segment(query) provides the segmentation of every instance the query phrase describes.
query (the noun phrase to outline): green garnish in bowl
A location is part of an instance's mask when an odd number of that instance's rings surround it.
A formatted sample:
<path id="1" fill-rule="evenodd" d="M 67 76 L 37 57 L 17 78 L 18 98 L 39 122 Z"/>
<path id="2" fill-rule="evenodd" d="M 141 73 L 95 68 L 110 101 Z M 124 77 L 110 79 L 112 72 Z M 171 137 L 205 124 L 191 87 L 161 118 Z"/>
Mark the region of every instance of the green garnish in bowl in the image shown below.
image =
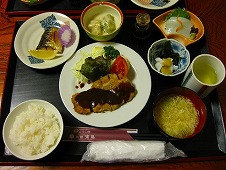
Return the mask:
<path id="1" fill-rule="evenodd" d="M 167 20 L 172 17 L 182 17 L 190 20 L 190 16 L 188 12 L 186 10 L 179 7 L 176 9 L 174 9 L 168 16 L 167 15 L 165 19 Z"/>

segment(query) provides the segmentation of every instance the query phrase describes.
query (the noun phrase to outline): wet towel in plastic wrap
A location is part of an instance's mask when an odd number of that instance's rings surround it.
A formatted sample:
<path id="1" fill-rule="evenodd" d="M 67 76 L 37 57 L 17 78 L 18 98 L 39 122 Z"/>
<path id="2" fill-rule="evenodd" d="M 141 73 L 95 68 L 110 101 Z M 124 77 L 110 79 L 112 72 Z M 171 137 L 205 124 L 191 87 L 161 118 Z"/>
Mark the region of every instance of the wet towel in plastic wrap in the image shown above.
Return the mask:
<path id="1" fill-rule="evenodd" d="M 88 161 L 104 163 L 121 162 L 148 162 L 165 160 L 170 158 L 179 156 L 180 157 L 186 157 L 186 154 L 182 151 L 178 149 L 170 143 L 167 143 L 163 141 L 128 141 L 114 140 L 110 140 L 108 141 L 101 141 L 95 142 L 88 144 L 87 149 L 87 150 L 84 154 L 81 161 Z"/>

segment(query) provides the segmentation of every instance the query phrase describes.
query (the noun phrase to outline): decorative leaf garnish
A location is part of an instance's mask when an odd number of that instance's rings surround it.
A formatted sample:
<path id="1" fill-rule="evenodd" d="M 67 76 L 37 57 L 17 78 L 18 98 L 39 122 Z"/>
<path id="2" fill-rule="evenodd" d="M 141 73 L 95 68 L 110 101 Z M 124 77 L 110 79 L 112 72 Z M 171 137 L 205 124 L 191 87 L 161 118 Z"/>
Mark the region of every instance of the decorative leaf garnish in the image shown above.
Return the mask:
<path id="1" fill-rule="evenodd" d="M 186 10 L 179 7 L 176 9 L 174 9 L 168 16 L 167 15 L 165 19 L 167 20 L 172 17 L 182 17 L 190 20 L 190 15 Z"/>

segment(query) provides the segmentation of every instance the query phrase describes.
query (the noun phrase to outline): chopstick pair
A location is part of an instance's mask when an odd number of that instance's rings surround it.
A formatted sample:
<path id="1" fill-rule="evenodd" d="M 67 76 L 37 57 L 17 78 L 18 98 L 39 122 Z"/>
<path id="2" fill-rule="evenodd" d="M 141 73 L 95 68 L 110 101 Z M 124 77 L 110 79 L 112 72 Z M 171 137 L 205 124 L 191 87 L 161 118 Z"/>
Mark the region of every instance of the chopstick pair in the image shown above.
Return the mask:
<path id="1" fill-rule="evenodd" d="M 134 129 L 114 128 L 110 128 L 112 129 L 106 128 L 100 128 L 80 127 L 75 127 L 67 126 L 64 128 L 63 141 L 88 142 L 90 142 L 108 140 L 152 140 L 165 141 L 168 139 L 160 134 L 138 134 L 138 129 Z"/>

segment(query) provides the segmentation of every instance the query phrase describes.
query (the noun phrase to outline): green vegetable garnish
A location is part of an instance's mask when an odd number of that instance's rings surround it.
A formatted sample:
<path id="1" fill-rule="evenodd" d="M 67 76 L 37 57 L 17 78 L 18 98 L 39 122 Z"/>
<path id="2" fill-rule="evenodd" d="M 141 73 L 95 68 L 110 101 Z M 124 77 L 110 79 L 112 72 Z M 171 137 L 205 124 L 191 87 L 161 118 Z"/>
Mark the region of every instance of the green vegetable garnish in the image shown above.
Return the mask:
<path id="1" fill-rule="evenodd" d="M 106 75 L 111 72 L 110 71 L 111 60 L 107 59 L 106 59 L 102 56 L 100 56 L 94 59 L 91 57 L 89 57 L 85 59 L 85 63 L 82 66 L 80 71 L 82 75 L 83 75 L 88 79 L 92 81 L 98 80 L 101 77 Z"/>
<path id="2" fill-rule="evenodd" d="M 198 33 L 198 28 L 195 28 L 194 25 L 191 29 L 190 34 L 190 39 L 193 39 L 191 40 L 195 39 L 195 38 Z"/>
<path id="3" fill-rule="evenodd" d="M 98 57 L 93 58 L 92 54 L 87 58 L 86 58 L 84 63 L 82 65 L 80 70 L 75 70 L 78 71 L 89 80 L 93 82 L 99 79 L 100 79 L 100 77 L 104 76 L 110 73 L 110 69 L 112 61 L 119 55 L 120 55 L 120 52 L 112 46 L 104 46 L 103 49 L 104 49 L 104 53 L 100 52 L 102 53 L 98 52 L 103 48 L 96 47 L 95 50 L 95 55 L 96 53 Z M 99 55 L 101 56 L 98 56 Z"/>
<path id="4" fill-rule="evenodd" d="M 189 38 L 192 40 L 195 39 L 196 35 L 196 33 L 191 33 Z"/>
<path id="5" fill-rule="evenodd" d="M 167 15 L 165 19 L 167 20 L 172 17 L 182 17 L 190 20 L 190 16 L 188 12 L 184 9 L 181 9 L 179 6 L 176 10 L 175 8 L 168 16 Z"/>
<path id="6" fill-rule="evenodd" d="M 105 53 L 105 57 L 107 58 L 111 58 L 109 59 L 113 60 L 121 53 L 119 51 L 112 46 L 106 46 L 104 47 Z"/>
<path id="7" fill-rule="evenodd" d="M 29 5 L 31 5 L 35 3 L 36 2 L 38 1 L 36 0 L 29 0 Z"/>

